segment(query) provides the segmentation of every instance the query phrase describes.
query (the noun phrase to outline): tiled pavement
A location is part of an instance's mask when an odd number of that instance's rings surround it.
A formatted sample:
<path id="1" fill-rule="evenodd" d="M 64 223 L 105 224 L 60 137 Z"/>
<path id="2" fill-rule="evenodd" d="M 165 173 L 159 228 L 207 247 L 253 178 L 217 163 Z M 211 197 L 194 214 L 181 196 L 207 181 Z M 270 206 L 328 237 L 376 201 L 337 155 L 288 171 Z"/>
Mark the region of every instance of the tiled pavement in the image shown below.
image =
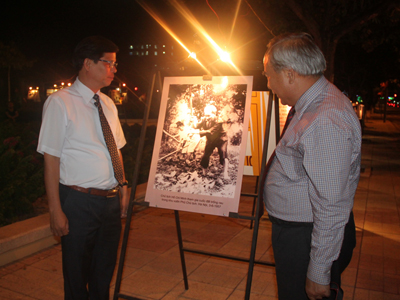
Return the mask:
<path id="1" fill-rule="evenodd" d="M 399 218 L 400 196 L 400 123 L 398 117 L 390 116 L 384 124 L 376 114 L 367 119 L 363 139 L 362 165 L 365 170 L 361 178 L 355 200 L 354 211 L 357 230 L 357 244 L 352 261 L 343 275 L 343 286 L 345 293 L 345 299 L 370 300 L 400 300 L 400 222 Z M 246 263 L 185 252 L 189 284 L 189 289 L 185 290 L 183 281 L 176 234 L 175 217 L 172 211 L 163 209 L 150 208 L 137 212 L 132 220 L 121 289 L 123 294 L 143 299 L 230 299 L 244 299 L 248 267 Z M 0 269 L 0 299 L 63 299 L 62 289 L 63 283 L 61 267 L 61 251 L 58 245 Z M 249 221 L 191 213 L 180 212 L 181 227 L 185 247 L 227 254 L 235 256 L 248 257 L 253 232 L 249 228 Z M 277 299 L 276 285 L 274 267 L 255 265 L 250 299 L 258 300 Z M 259 230 L 256 258 L 266 261 L 273 261 L 270 239 L 270 223 L 263 217 Z M 242 198 L 239 211 L 244 214 L 250 214 L 252 199 Z M 243 191 L 254 191 L 254 179 L 245 177 Z"/>

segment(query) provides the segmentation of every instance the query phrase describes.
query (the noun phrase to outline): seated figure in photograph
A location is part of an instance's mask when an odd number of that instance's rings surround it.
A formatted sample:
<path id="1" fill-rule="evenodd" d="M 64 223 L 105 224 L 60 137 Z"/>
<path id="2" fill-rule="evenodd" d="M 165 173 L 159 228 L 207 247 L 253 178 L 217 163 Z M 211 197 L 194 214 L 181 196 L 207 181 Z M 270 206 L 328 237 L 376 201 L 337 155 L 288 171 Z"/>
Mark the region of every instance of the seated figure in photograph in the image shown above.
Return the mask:
<path id="1" fill-rule="evenodd" d="M 200 141 L 199 130 L 193 128 L 193 124 L 196 124 L 195 118 L 191 118 L 188 124 L 184 124 L 185 120 L 176 122 L 176 125 L 179 131 L 178 135 L 181 143 L 180 148 L 181 146 L 181 157 L 187 165 L 192 165 L 192 163 L 195 159 L 195 152 L 198 148 L 199 143 Z"/>

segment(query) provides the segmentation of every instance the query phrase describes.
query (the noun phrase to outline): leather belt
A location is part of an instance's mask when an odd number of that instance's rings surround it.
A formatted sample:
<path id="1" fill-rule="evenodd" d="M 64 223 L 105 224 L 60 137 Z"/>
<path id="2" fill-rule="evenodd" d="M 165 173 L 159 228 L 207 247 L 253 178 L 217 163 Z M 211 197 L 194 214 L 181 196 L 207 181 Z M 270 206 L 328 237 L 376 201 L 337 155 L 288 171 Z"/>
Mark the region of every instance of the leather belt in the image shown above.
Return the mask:
<path id="1" fill-rule="evenodd" d="M 272 216 L 273 215 L 268 215 L 270 221 L 274 224 L 280 225 L 284 227 L 313 227 L 313 223 L 311 222 L 304 222 L 288 221 L 277 218 Z"/>
<path id="2" fill-rule="evenodd" d="M 66 186 L 74 190 L 85 193 L 98 196 L 107 197 L 114 197 L 118 194 L 119 190 L 119 188 L 118 186 L 112 189 L 108 190 L 104 190 L 93 188 L 85 188 L 74 185 L 70 186 Z"/>

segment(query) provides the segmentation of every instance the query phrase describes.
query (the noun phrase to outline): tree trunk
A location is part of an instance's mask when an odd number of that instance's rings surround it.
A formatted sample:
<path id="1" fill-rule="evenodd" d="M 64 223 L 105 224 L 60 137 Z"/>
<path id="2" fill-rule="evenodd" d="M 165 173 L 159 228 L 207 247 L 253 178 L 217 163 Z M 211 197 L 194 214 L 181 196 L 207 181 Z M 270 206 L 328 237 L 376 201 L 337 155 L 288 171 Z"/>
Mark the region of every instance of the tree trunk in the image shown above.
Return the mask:
<path id="1" fill-rule="evenodd" d="M 8 102 L 11 102 L 11 82 L 10 84 L 11 78 L 11 66 L 9 66 L 8 69 Z"/>
<path id="2" fill-rule="evenodd" d="M 334 84 L 334 75 L 335 69 L 334 71 L 335 55 L 338 41 L 337 39 L 327 38 L 322 41 L 321 49 L 325 56 L 327 67 L 325 73 L 325 77 Z"/>

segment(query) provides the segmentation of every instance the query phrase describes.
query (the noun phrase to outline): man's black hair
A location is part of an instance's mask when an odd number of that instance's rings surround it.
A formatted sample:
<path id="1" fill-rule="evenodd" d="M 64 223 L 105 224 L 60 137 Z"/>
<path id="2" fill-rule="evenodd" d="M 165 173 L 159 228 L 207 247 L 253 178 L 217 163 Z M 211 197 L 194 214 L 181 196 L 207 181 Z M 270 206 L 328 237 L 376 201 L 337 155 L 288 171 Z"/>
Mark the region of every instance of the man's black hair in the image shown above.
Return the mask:
<path id="1" fill-rule="evenodd" d="M 97 63 L 102 56 L 106 53 L 117 53 L 120 49 L 113 42 L 101 36 L 91 36 L 82 40 L 76 47 L 74 51 L 73 60 L 73 64 L 77 71 L 81 70 L 85 59 L 88 58 L 92 60 Z"/>

